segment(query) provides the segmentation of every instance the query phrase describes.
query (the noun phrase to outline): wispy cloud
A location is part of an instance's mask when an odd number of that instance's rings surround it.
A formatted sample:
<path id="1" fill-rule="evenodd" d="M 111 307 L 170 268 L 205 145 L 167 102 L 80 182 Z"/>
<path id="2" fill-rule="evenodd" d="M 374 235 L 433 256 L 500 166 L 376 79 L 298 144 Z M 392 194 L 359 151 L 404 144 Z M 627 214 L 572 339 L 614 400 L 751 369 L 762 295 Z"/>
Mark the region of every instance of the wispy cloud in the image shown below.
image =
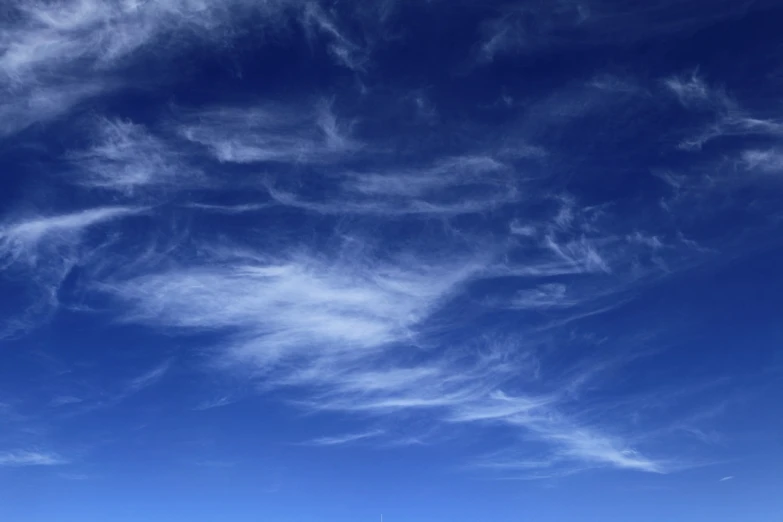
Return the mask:
<path id="1" fill-rule="evenodd" d="M 54 85 L 30 85 L 25 88 L 8 92 L 0 104 L 0 136 L 6 136 L 17 132 L 37 123 L 48 122 L 56 119 L 62 116 L 85 99 L 98 95 L 109 87 L 95 80 L 91 81 L 87 80 L 80 82 L 64 80 Z M 0 93 L 3 92 L 1 81 L 0 83 Z"/>
<path id="2" fill-rule="evenodd" d="M 554 307 L 566 307 L 575 303 L 567 295 L 567 286 L 557 283 L 541 284 L 533 289 L 519 291 L 513 298 L 511 304 L 512 308 L 525 309 L 542 309 Z"/>
<path id="3" fill-rule="evenodd" d="M 90 187 L 106 188 L 129 194 L 144 187 L 166 188 L 175 186 L 179 191 L 194 185 L 201 176 L 197 169 L 186 164 L 182 155 L 164 141 L 150 133 L 144 126 L 123 120 L 98 119 L 95 123 L 95 133 L 94 144 L 86 150 L 72 152 L 68 157 L 74 165 L 74 176 L 78 182 Z"/>
<path id="4" fill-rule="evenodd" d="M 306 110 L 298 107 L 270 104 L 254 107 L 217 108 L 193 114 L 189 121 L 179 127 L 180 134 L 188 140 L 205 146 L 218 161 L 243 164 L 267 162 L 300 163 L 328 163 L 358 150 L 361 144 L 350 137 L 348 125 L 339 123 L 329 104 L 325 100 Z"/>
<path id="5" fill-rule="evenodd" d="M 485 63 L 491 62 L 498 57 L 508 54 L 528 52 L 552 43 L 552 32 L 572 29 L 589 18 L 589 10 L 580 2 L 553 2 L 554 5 L 516 5 L 506 9 L 498 16 L 487 21 L 482 25 L 481 38 L 478 44 L 478 62 Z"/>
<path id="6" fill-rule="evenodd" d="M 0 225 L 0 256 L 7 261 L 26 260 L 32 262 L 37 260 L 39 248 L 71 242 L 88 229 L 93 226 L 140 212 L 139 208 L 125 207 L 103 207 L 66 214 L 44 217 L 35 217 L 23 220 L 13 221 Z"/>
<path id="7" fill-rule="evenodd" d="M 688 76 L 675 76 L 664 79 L 664 84 L 677 98 L 682 105 L 689 108 L 699 108 L 726 109 L 730 108 L 732 103 L 726 93 L 721 90 L 712 88 L 708 86 L 698 72 L 694 71 Z"/>
<path id="8" fill-rule="evenodd" d="M 331 41 L 328 48 L 334 59 L 339 63 L 352 70 L 362 70 L 367 58 L 366 51 L 359 45 L 350 39 L 339 27 L 335 19 L 316 2 L 308 2 L 304 4 L 302 19 L 304 27 L 312 34 L 316 30 L 328 37 Z"/>
<path id="9" fill-rule="evenodd" d="M 741 152 L 741 165 L 746 169 L 750 171 L 756 171 L 762 173 L 778 174 L 783 173 L 783 149 L 768 149 L 764 150 L 752 149 Z"/>
<path id="10" fill-rule="evenodd" d="M 125 86 L 122 69 L 140 56 L 172 53 L 193 41 L 223 38 L 226 30 L 244 16 L 255 14 L 254 23 L 277 21 L 289 17 L 288 8 L 304 6 L 299 0 L 259 2 L 244 0 L 217 1 L 213 0 L 156 0 L 147 2 L 80 0 L 61 2 L 25 2 L 14 0 L 7 7 L 8 16 L 0 40 L 0 91 L 7 102 L 0 104 L 0 115 L 4 116 L 0 132 L 7 134 L 35 123 L 62 115 L 79 103 L 96 95 Z"/>
<path id="11" fill-rule="evenodd" d="M 235 400 L 228 396 L 224 396 L 204 401 L 197 405 L 194 410 L 198 411 L 202 411 L 222 407 L 233 403 Z"/>
<path id="12" fill-rule="evenodd" d="M 57 454 L 30 450 L 18 450 L 16 451 L 0 452 L 0 467 L 16 467 L 39 466 L 53 466 L 66 464 L 68 462 Z"/>
<path id="13" fill-rule="evenodd" d="M 723 482 L 728 481 L 734 479 L 734 476 L 724 476 L 726 477 L 723 477 L 718 481 Z"/>
<path id="14" fill-rule="evenodd" d="M 293 191 L 294 184 L 282 180 L 269 187 L 269 193 L 277 203 L 325 214 L 412 215 L 454 215 L 484 212 L 512 203 L 519 198 L 518 185 L 513 169 L 504 162 L 489 155 L 444 157 L 430 165 L 418 167 L 401 167 L 372 172 L 346 171 L 334 177 L 340 192 L 329 192 L 328 197 L 309 194 L 305 196 Z"/>
<path id="15" fill-rule="evenodd" d="M 148 371 L 134 378 L 128 382 L 123 392 L 123 395 L 131 395 L 139 392 L 147 388 L 156 384 L 163 379 L 172 366 L 172 360 L 167 360 Z"/>
<path id="16" fill-rule="evenodd" d="M 231 205 L 223 205 L 204 203 L 192 203 L 185 205 L 187 207 L 204 211 L 225 214 L 239 214 L 257 212 L 268 209 L 273 206 L 273 203 L 250 203 Z"/>
<path id="17" fill-rule="evenodd" d="M 757 116 L 745 109 L 727 93 L 722 89 L 709 86 L 696 70 L 688 77 L 675 76 L 664 79 L 664 84 L 676 97 L 681 104 L 688 109 L 705 112 L 710 120 L 702 126 L 701 130 L 683 139 L 678 146 L 685 150 L 698 150 L 712 140 L 724 137 L 732 137 L 752 135 L 778 137 L 783 136 L 783 121 L 778 118 Z"/>
<path id="18" fill-rule="evenodd" d="M 6 269 L 8 274 L 25 274 L 24 281 L 31 290 L 34 296 L 29 304 L 17 303 L 25 312 L 7 319 L 0 331 L 0 338 L 15 336 L 26 331 L 58 306 L 58 290 L 63 280 L 83 256 L 81 245 L 84 235 L 94 228 L 112 221 L 139 213 L 141 209 L 130 207 L 101 207 L 67 214 L 29 217 L 25 219 L 8 219 L 0 225 L 0 267 Z"/>
<path id="19" fill-rule="evenodd" d="M 105 90 L 113 83 L 94 71 L 109 67 L 141 47 L 153 38 L 161 27 L 169 23 L 159 16 L 152 16 L 151 10 L 159 10 L 163 3 L 96 2 L 89 0 L 82 0 L 75 2 L 35 3 L 12 2 L 7 8 L 13 13 L 0 38 L 0 90 L 9 104 L 0 106 L 0 112 L 4 115 L 2 128 L 6 134 L 40 121 L 51 119 L 64 113 L 79 102 Z"/>
<path id="20" fill-rule="evenodd" d="M 405 268 L 396 265 L 380 266 L 366 265 L 366 261 L 328 260 L 300 254 L 270 258 L 260 255 L 254 259 L 240 250 L 223 260 L 223 268 L 189 268 L 141 277 L 125 282 L 105 286 L 105 290 L 133 306 L 128 319 L 172 327 L 237 332 L 231 352 L 236 358 L 269 363 L 309 352 L 311 345 L 319 345 L 326 354 L 354 353 L 359 356 L 363 349 L 405 339 L 418 320 L 425 316 L 462 281 L 481 266 L 470 261 L 443 266 L 431 266 L 411 260 Z"/>
<path id="21" fill-rule="evenodd" d="M 358 433 L 352 433 L 329 437 L 323 437 L 314 439 L 305 443 L 306 445 L 321 446 L 336 446 L 349 444 L 374 438 L 381 436 L 385 433 L 381 430 L 372 430 Z"/>

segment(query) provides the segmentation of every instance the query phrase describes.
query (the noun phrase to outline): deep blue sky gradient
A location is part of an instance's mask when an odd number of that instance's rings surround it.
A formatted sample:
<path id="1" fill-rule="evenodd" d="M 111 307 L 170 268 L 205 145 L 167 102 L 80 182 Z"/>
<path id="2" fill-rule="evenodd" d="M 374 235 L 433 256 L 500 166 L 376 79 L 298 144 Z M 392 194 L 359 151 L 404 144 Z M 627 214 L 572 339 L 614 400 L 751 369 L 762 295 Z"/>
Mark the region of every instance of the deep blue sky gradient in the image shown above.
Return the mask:
<path id="1" fill-rule="evenodd" d="M 18 522 L 233 521 L 451 521 L 779 521 L 783 515 L 783 415 L 783 242 L 783 37 L 783 7 L 770 0 L 480 2 L 476 1 L 133 0 L 14 1 L 0 9 L 0 520 Z"/>

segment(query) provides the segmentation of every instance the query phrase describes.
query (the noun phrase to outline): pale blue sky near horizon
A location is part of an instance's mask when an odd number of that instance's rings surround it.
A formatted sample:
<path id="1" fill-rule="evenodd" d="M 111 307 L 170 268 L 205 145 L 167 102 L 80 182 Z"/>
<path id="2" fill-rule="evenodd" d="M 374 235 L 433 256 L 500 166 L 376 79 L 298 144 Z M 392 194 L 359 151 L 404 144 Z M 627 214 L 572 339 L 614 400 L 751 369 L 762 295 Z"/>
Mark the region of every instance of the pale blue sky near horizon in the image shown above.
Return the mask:
<path id="1" fill-rule="evenodd" d="M 779 521 L 783 519 L 783 276 L 783 36 L 783 7 L 778 1 L 694 0 L 644 3 L 615 0 L 498 1 L 138 0 L 10 0 L 0 12 L 0 520 L 12 522 L 229 522 L 476 521 Z"/>

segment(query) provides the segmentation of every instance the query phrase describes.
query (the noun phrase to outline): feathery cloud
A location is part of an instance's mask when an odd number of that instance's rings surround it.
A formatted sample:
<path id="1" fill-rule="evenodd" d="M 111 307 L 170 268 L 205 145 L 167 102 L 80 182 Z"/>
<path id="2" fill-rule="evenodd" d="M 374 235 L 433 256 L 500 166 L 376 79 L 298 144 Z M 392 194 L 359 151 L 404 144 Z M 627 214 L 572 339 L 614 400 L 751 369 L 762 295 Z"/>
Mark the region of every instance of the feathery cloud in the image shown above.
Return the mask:
<path id="1" fill-rule="evenodd" d="M 150 370 L 134 378 L 128 382 L 124 391 L 123 390 L 123 395 L 131 395 L 139 392 L 160 382 L 170 369 L 172 364 L 172 360 L 166 360 Z"/>
<path id="2" fill-rule="evenodd" d="M 39 466 L 53 466 L 67 464 L 66 460 L 56 454 L 44 452 L 28 450 L 18 450 L 14 451 L 0 452 L 0 467 L 16 467 Z"/>
<path id="3" fill-rule="evenodd" d="M 761 118 L 750 113 L 722 89 L 709 86 L 697 72 L 693 72 L 689 77 L 672 76 L 664 80 L 664 84 L 677 98 L 680 103 L 687 109 L 706 112 L 710 119 L 699 132 L 687 137 L 680 142 L 679 147 L 685 150 L 699 150 L 707 143 L 717 138 L 754 135 L 776 137 L 783 136 L 783 121 L 775 118 Z"/>
<path id="4" fill-rule="evenodd" d="M 175 186 L 179 191 L 186 188 L 200 178 L 198 170 L 187 165 L 182 155 L 174 150 L 161 139 L 153 135 L 141 125 L 128 121 L 103 119 L 96 120 L 95 143 L 86 150 L 72 152 L 69 157 L 76 170 L 74 174 L 78 181 L 89 187 L 105 188 L 125 193 L 130 193 L 148 186 L 160 187 Z"/>
<path id="5" fill-rule="evenodd" d="M 375 438 L 383 435 L 385 433 L 381 430 L 372 430 L 358 433 L 352 433 L 329 437 L 322 437 L 314 439 L 305 443 L 306 445 L 321 446 L 335 446 L 349 444 Z"/>
<path id="6" fill-rule="evenodd" d="M 744 168 L 750 171 L 755 171 L 763 173 L 770 173 L 774 174 L 783 172 L 783 150 L 779 149 L 774 149 L 760 150 L 752 149 L 741 152 L 741 163 Z"/>
<path id="7" fill-rule="evenodd" d="M 338 26 L 335 20 L 316 2 L 306 2 L 301 16 L 302 24 L 311 35 L 316 30 L 325 35 L 331 40 L 328 49 L 336 62 L 352 70 L 362 70 L 367 59 L 366 52 L 362 47 L 350 39 Z"/>
<path id="8" fill-rule="evenodd" d="M 66 276 L 79 261 L 82 255 L 80 248 L 82 238 L 91 228 L 125 217 L 139 213 L 141 209 L 130 207 L 103 207 L 73 213 L 41 217 L 33 217 L 21 220 L 8 220 L 0 226 L 0 265 L 10 273 L 27 275 L 22 280 L 33 294 L 28 304 L 16 303 L 24 311 L 7 319 L 0 329 L 0 338 L 13 337 L 28 330 L 58 306 L 58 289 Z"/>
<path id="9" fill-rule="evenodd" d="M 250 257 L 245 249 L 222 253 L 220 265 L 178 268 L 106 284 L 98 288 L 130 307 L 124 320 L 184 331 L 212 331 L 224 338 L 215 348 L 220 367 L 262 376 L 263 388 L 283 387 L 304 392 L 295 404 L 316 411 L 337 411 L 376 415 L 418 412 L 439 419 L 441 427 L 453 423 L 503 426 L 532 435 L 552 449 L 552 470 L 602 466 L 653 472 L 666 472 L 666 463 L 642 455 L 621 438 L 604 434 L 599 428 L 581 425 L 560 413 L 572 396 L 557 390 L 523 389 L 512 395 L 501 390 L 509 381 L 521 379 L 529 365 L 526 359 L 503 345 L 482 345 L 478 352 L 457 349 L 452 356 L 429 353 L 425 347 L 433 316 L 468 282 L 481 277 L 489 263 L 475 257 L 439 259 L 421 255 L 381 260 L 369 254 L 327 258 L 311 254 Z M 347 444 L 377 436 L 374 432 L 316 439 L 318 445 Z M 559 294 L 555 287 L 545 301 L 527 302 L 546 309 Z"/>
<path id="10" fill-rule="evenodd" d="M 103 207 L 66 214 L 44 217 L 39 217 L 13 222 L 8 222 L 0 226 L 0 256 L 14 260 L 25 257 L 34 260 L 38 248 L 71 241 L 77 236 L 93 226 L 119 218 L 138 213 L 141 209 L 129 207 Z"/>
<path id="11" fill-rule="evenodd" d="M 194 115 L 179 127 L 180 134 L 188 140 L 206 147 L 218 161 L 243 164 L 265 162 L 304 163 L 328 163 L 358 150 L 361 145 L 349 136 L 346 126 L 339 123 L 328 103 L 322 101 L 310 110 L 271 104 L 250 108 L 220 108 L 202 111 Z"/>
<path id="12" fill-rule="evenodd" d="M 402 167 L 373 172 L 349 171 L 333 176 L 339 187 L 337 193 L 300 195 L 292 190 L 297 186 L 285 180 L 280 180 L 277 185 L 270 184 L 268 191 L 276 203 L 324 214 L 407 215 L 455 215 L 485 212 L 516 201 L 518 197 L 518 188 L 513 169 L 498 159 L 485 155 L 447 157 L 425 167 Z"/>

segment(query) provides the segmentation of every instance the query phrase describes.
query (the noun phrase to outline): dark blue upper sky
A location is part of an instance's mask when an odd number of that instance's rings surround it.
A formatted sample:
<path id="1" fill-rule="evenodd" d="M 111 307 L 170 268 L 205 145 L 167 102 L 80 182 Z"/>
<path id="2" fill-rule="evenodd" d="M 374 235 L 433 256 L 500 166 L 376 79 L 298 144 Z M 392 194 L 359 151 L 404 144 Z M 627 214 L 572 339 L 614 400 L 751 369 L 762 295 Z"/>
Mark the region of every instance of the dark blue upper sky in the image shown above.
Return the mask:
<path id="1" fill-rule="evenodd" d="M 469 0 L 306 1 L 302 0 L 10 0 L 0 12 L 0 519 L 17 522 L 214 522 L 407 521 L 780 521 L 781 503 L 783 366 L 783 98 L 783 7 L 773 0 L 626 1 L 574 0 L 500 2 Z"/>

